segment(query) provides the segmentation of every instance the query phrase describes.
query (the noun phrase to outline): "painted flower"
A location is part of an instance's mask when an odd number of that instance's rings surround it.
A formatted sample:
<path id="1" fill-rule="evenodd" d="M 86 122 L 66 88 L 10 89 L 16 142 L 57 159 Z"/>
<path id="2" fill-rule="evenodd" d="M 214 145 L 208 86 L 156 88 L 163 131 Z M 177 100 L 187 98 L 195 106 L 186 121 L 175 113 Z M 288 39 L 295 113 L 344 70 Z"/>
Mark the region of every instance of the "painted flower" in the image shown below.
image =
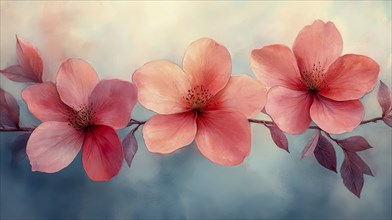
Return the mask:
<path id="1" fill-rule="evenodd" d="M 57 77 L 57 85 L 47 82 L 30 86 L 22 92 L 22 96 L 32 113 L 43 122 L 33 132 L 28 141 L 26 150 L 33 170 L 50 173 L 56 172 L 68 166 L 74 159 L 82 147 L 82 160 L 85 171 L 91 179 L 96 181 L 109 180 L 118 173 L 123 162 L 124 158 L 120 140 L 114 129 L 124 128 L 130 120 L 132 110 L 137 101 L 137 88 L 129 82 L 118 80 L 104 80 L 100 81 L 94 69 L 85 61 L 78 59 L 70 59 L 61 64 Z"/>
<path id="2" fill-rule="evenodd" d="M 152 61 L 139 68 L 133 75 L 133 81 L 138 88 L 139 94 L 139 102 L 146 108 L 158 113 L 149 120 L 143 127 L 143 135 L 147 148 L 152 152 L 165 154 L 173 152 L 189 144 L 194 140 L 201 153 L 210 160 L 221 165 L 236 165 L 241 163 L 250 152 L 251 142 L 250 128 L 247 118 L 255 115 L 263 108 L 266 98 L 266 90 L 264 85 L 246 75 L 235 76 L 231 77 L 231 60 L 230 55 L 226 48 L 212 40 L 203 38 L 193 43 L 186 50 L 183 60 L 183 69 L 170 61 Z"/>
<path id="3" fill-rule="evenodd" d="M 366 93 L 372 90 L 376 83 L 379 71 L 379 65 L 372 59 L 362 55 L 348 54 L 341 56 L 343 44 L 341 36 L 333 23 L 317 20 L 311 25 L 305 26 L 298 35 L 293 46 L 293 52 L 285 45 L 271 45 L 258 49 L 253 50 L 251 56 L 251 65 L 256 77 L 270 88 L 268 94 L 267 103 L 265 107 L 266 111 L 274 121 L 283 131 L 293 134 L 303 133 L 308 127 L 312 120 L 322 129 L 330 133 L 337 134 L 352 131 L 361 121 L 364 115 L 364 109 L 359 99 Z"/>

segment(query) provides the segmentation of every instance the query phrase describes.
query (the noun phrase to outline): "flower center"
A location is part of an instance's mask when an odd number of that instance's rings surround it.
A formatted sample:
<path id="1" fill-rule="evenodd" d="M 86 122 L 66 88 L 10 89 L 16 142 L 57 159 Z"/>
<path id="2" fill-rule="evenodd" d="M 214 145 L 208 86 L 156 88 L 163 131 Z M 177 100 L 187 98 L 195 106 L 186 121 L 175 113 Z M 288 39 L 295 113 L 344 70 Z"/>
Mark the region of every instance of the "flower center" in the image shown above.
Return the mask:
<path id="1" fill-rule="evenodd" d="M 317 91 L 321 89 L 321 88 L 328 87 L 327 83 L 324 81 L 325 75 L 325 70 L 321 65 L 319 61 L 318 64 L 313 64 L 312 68 L 310 71 L 306 70 L 303 70 L 301 76 L 302 74 L 302 78 L 308 87 L 311 91 Z"/>
<path id="2" fill-rule="evenodd" d="M 213 104 L 211 99 L 213 95 L 210 93 L 208 88 L 206 88 L 202 85 L 198 85 L 188 90 L 188 95 L 183 97 L 190 107 L 192 109 L 198 112 L 202 112 L 207 109 L 207 108 Z"/>
<path id="3" fill-rule="evenodd" d="M 69 114 L 68 119 L 68 125 L 73 127 L 73 128 L 77 130 L 81 130 L 88 129 L 92 124 L 94 116 L 95 118 L 95 113 L 92 108 L 92 103 L 88 106 L 84 104 L 78 107 L 78 110 L 74 110 Z"/>

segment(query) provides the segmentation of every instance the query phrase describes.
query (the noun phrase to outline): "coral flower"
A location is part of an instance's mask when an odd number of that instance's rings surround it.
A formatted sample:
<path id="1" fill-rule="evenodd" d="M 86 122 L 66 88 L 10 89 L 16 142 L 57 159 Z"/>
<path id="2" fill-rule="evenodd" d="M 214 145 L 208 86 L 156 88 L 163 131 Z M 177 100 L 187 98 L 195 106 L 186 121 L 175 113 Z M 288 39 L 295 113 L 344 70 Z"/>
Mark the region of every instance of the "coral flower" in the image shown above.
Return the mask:
<path id="1" fill-rule="evenodd" d="M 143 135 L 147 148 L 152 152 L 167 154 L 175 151 L 189 144 L 194 140 L 201 153 L 210 160 L 221 165 L 239 165 L 249 153 L 251 145 L 251 138 L 248 118 L 256 114 L 263 108 L 266 98 L 266 88 L 261 83 L 245 75 L 231 77 L 231 60 L 230 55 L 226 48 L 212 40 L 203 38 L 191 44 L 186 51 L 183 60 L 183 70 L 174 63 L 167 61 L 152 61 L 139 68 L 133 75 L 133 81 L 138 88 L 139 94 L 139 101 L 144 107 L 158 113 L 149 120 L 143 127 Z"/>
<path id="2" fill-rule="evenodd" d="M 283 45 L 271 45 L 251 51 L 251 65 L 256 77 L 270 88 L 265 109 L 274 121 L 283 131 L 294 134 L 302 133 L 307 129 L 312 120 L 323 130 L 330 133 L 337 134 L 352 131 L 361 121 L 364 115 L 364 109 L 359 99 L 366 93 L 372 90 L 376 83 L 379 71 L 379 65 L 370 58 L 362 55 L 348 54 L 341 56 L 343 44 L 341 36 L 333 23 L 317 20 L 311 25 L 305 26 L 298 35 L 293 46 L 293 52 L 287 47 Z"/>
<path id="3" fill-rule="evenodd" d="M 50 173 L 57 172 L 70 164 L 83 146 L 82 155 L 83 166 L 87 174 L 91 179 L 96 181 L 109 180 L 118 173 L 124 159 L 121 143 L 119 138 L 115 131 L 126 126 L 130 119 L 132 110 L 137 101 L 137 88 L 129 82 L 118 80 L 104 80 L 100 81 L 94 69 L 87 63 L 79 59 L 69 59 L 62 64 L 57 75 L 57 85 L 47 82 L 30 86 L 22 92 L 22 96 L 32 113 L 43 122 L 34 130 L 27 143 L 27 152 L 33 171 L 38 171 Z"/>

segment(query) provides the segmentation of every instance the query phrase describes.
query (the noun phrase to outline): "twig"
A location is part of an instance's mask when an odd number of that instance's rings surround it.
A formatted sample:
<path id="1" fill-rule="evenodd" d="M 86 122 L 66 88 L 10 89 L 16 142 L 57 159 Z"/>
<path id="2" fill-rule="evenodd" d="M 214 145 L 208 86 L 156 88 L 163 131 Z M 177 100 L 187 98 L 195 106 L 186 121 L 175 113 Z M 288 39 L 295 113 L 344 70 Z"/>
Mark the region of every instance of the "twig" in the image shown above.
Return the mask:
<path id="1" fill-rule="evenodd" d="M 253 119 L 248 119 L 249 122 L 258 124 L 262 124 L 266 126 L 267 127 L 274 125 L 274 122 L 272 121 L 263 120 Z M 372 122 L 375 123 L 380 120 L 383 120 L 383 117 L 375 117 L 377 118 L 368 119 L 370 120 L 365 120 L 360 123 L 360 125 L 370 123 Z M 322 130 L 320 127 L 316 126 L 309 126 L 308 130 L 309 129 L 313 129 Z M 327 137 L 329 135 L 328 133 Z"/>
<path id="2" fill-rule="evenodd" d="M 17 128 L 0 128 L 0 132 L 32 132 L 35 128 L 24 127 L 21 127 Z"/>

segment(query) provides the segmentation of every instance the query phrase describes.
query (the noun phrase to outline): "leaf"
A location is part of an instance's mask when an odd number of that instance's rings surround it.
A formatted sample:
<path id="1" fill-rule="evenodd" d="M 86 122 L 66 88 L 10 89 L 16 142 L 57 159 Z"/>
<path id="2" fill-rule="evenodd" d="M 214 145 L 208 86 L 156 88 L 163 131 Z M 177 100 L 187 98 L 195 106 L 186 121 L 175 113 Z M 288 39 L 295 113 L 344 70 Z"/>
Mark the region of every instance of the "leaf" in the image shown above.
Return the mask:
<path id="1" fill-rule="evenodd" d="M 358 197 L 360 197 L 360 194 L 363 187 L 364 181 L 363 173 L 364 174 L 365 174 L 373 176 L 373 174 L 370 168 L 357 154 L 357 153 L 344 150 L 344 155 L 345 157 L 343 163 L 341 167 L 341 174 L 343 181 L 344 185 L 353 193 Z"/>
<path id="2" fill-rule="evenodd" d="M 308 142 L 304 148 L 301 154 L 301 159 L 303 159 L 313 154 L 319 140 L 320 134 L 321 134 L 319 130 L 316 130 L 313 135 L 312 137 Z"/>
<path id="3" fill-rule="evenodd" d="M 392 127 L 392 114 L 385 116 L 383 118 L 384 123 L 388 125 L 390 127 Z"/>
<path id="4" fill-rule="evenodd" d="M 20 114 L 19 110 L 19 106 L 17 102 L 13 96 L 7 92 L 0 88 L 0 127 L 7 128 L 18 128 L 19 126 L 19 114 Z"/>
<path id="5" fill-rule="evenodd" d="M 27 132 L 29 133 L 26 133 L 19 135 L 13 143 L 12 150 L 12 163 L 16 163 L 18 161 L 22 159 L 27 155 L 26 152 L 26 148 L 28 140 L 31 134 L 31 132 Z"/>
<path id="6" fill-rule="evenodd" d="M 9 79 L 13 81 L 20 82 L 34 82 L 41 83 L 42 81 L 43 66 L 43 62 L 41 57 L 36 47 L 24 40 L 16 36 L 17 43 L 16 44 L 16 52 L 19 63 L 19 65 L 14 65 L 10 66 L 5 69 L 0 71 L 4 75 Z"/>
<path id="7" fill-rule="evenodd" d="M 129 167 L 131 167 L 132 162 L 135 155 L 137 151 L 138 147 L 138 145 L 133 131 L 132 131 L 123 139 L 122 143 L 123 147 L 124 157 Z"/>
<path id="8" fill-rule="evenodd" d="M 373 147 L 361 136 L 353 136 L 345 139 L 340 140 L 339 139 L 337 143 L 343 148 L 348 151 L 356 152 L 358 151 L 362 151 Z"/>
<path id="9" fill-rule="evenodd" d="M 321 135 L 320 134 L 319 140 L 316 147 L 314 151 L 314 154 L 316 158 L 320 165 L 321 165 L 328 169 L 337 173 L 336 168 L 336 154 L 334 149 L 332 143 L 330 143 L 328 139 Z"/>
<path id="10" fill-rule="evenodd" d="M 19 65 L 12 65 L 3 70 L 0 70 L 0 74 L 1 73 L 9 79 L 16 82 L 34 82 L 37 80 L 31 76 L 30 73 L 25 70 Z"/>
<path id="11" fill-rule="evenodd" d="M 272 138 L 274 142 L 278 147 L 287 151 L 288 152 L 289 152 L 288 147 L 288 141 L 285 135 L 282 130 L 281 130 L 275 125 L 273 125 L 268 127 L 270 131 L 271 135 Z"/>
<path id="12" fill-rule="evenodd" d="M 377 94 L 377 98 L 380 105 L 382 109 L 383 115 L 383 116 L 389 112 L 390 110 L 391 112 L 391 93 L 387 85 L 380 81 L 380 86 Z"/>
<path id="13" fill-rule="evenodd" d="M 350 153 L 346 151 L 345 152 L 345 157 L 340 170 L 341 176 L 343 180 L 343 182 L 347 189 L 349 190 L 359 198 L 360 198 L 360 194 L 364 184 L 364 179 L 362 170 L 351 161 L 351 157 L 346 153 Z M 356 153 L 351 153 L 354 154 Z"/>
<path id="14" fill-rule="evenodd" d="M 360 169 L 362 173 L 372 176 L 374 176 L 370 168 L 361 158 L 357 153 L 353 152 L 345 151 L 345 157 L 347 157 L 351 162 L 353 164 Z"/>

